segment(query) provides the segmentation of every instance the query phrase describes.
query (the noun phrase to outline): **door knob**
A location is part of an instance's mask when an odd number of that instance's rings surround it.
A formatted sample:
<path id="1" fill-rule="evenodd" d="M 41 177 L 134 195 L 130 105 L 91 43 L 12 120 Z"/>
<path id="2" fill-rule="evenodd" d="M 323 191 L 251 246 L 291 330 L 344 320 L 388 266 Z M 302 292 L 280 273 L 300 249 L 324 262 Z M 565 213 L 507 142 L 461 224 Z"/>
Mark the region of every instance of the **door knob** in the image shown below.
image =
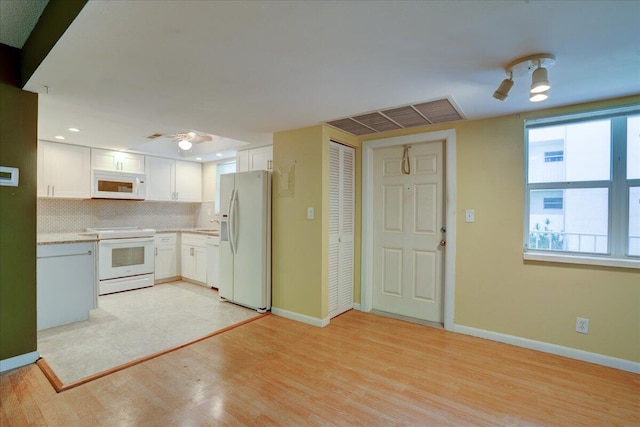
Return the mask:
<path id="1" fill-rule="evenodd" d="M 445 247 L 446 245 L 446 240 L 442 239 L 439 244 L 440 246 Z"/>

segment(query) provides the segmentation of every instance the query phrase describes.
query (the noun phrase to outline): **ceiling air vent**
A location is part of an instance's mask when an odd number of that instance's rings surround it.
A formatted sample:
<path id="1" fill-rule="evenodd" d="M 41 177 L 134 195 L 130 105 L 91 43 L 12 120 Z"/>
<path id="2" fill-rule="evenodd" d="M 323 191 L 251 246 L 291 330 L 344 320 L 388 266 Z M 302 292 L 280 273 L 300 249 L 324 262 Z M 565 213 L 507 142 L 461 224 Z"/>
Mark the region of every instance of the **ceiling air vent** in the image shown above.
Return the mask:
<path id="1" fill-rule="evenodd" d="M 148 139 L 155 139 L 164 135 L 159 133 L 155 133 L 146 137 Z"/>
<path id="2" fill-rule="evenodd" d="M 443 99 L 417 104 L 398 107 L 359 115 L 333 121 L 326 123 L 354 135 L 365 135 L 393 130 L 433 124 L 449 122 L 463 119 L 463 117 L 454 106 L 449 99 Z"/>

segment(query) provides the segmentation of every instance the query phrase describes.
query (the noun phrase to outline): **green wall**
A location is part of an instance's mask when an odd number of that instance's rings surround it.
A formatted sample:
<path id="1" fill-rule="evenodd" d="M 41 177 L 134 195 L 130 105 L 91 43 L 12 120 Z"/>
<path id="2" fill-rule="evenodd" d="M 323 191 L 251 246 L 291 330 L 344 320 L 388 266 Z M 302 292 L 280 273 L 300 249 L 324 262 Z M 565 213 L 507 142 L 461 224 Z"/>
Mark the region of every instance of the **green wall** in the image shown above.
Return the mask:
<path id="1" fill-rule="evenodd" d="M 0 165 L 19 168 L 19 187 L 0 186 L 0 360 L 35 351 L 36 345 L 36 199 L 37 94 L 23 91 L 15 85 L 15 75 L 19 73 L 19 50 L 0 44 L 0 65 L 2 69 L 0 85 Z"/>

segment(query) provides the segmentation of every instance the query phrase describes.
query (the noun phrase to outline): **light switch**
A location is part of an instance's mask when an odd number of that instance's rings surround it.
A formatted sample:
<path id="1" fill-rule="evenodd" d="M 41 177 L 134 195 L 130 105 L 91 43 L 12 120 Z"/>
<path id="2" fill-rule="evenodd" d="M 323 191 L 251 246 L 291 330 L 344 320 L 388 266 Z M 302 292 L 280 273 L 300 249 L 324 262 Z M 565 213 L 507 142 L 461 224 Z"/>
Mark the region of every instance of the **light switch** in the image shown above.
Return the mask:
<path id="1" fill-rule="evenodd" d="M 466 211 L 465 209 L 465 222 L 470 223 L 474 222 L 475 220 L 475 210 L 471 209 L 467 209 Z"/>
<path id="2" fill-rule="evenodd" d="M 308 207 L 307 210 L 307 219 L 309 220 L 313 220 L 314 218 L 314 208 L 312 207 Z"/>

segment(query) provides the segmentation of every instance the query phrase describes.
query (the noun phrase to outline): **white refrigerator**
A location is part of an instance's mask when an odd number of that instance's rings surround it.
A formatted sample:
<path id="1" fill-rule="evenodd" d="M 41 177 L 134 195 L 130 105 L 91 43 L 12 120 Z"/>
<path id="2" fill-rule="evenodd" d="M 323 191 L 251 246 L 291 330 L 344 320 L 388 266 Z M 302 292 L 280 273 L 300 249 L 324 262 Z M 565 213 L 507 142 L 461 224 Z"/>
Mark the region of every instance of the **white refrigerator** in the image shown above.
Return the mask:
<path id="1" fill-rule="evenodd" d="M 253 171 L 220 175 L 220 214 L 219 273 L 219 295 L 221 299 L 264 312 L 271 309 L 271 177 L 268 171 Z"/>

